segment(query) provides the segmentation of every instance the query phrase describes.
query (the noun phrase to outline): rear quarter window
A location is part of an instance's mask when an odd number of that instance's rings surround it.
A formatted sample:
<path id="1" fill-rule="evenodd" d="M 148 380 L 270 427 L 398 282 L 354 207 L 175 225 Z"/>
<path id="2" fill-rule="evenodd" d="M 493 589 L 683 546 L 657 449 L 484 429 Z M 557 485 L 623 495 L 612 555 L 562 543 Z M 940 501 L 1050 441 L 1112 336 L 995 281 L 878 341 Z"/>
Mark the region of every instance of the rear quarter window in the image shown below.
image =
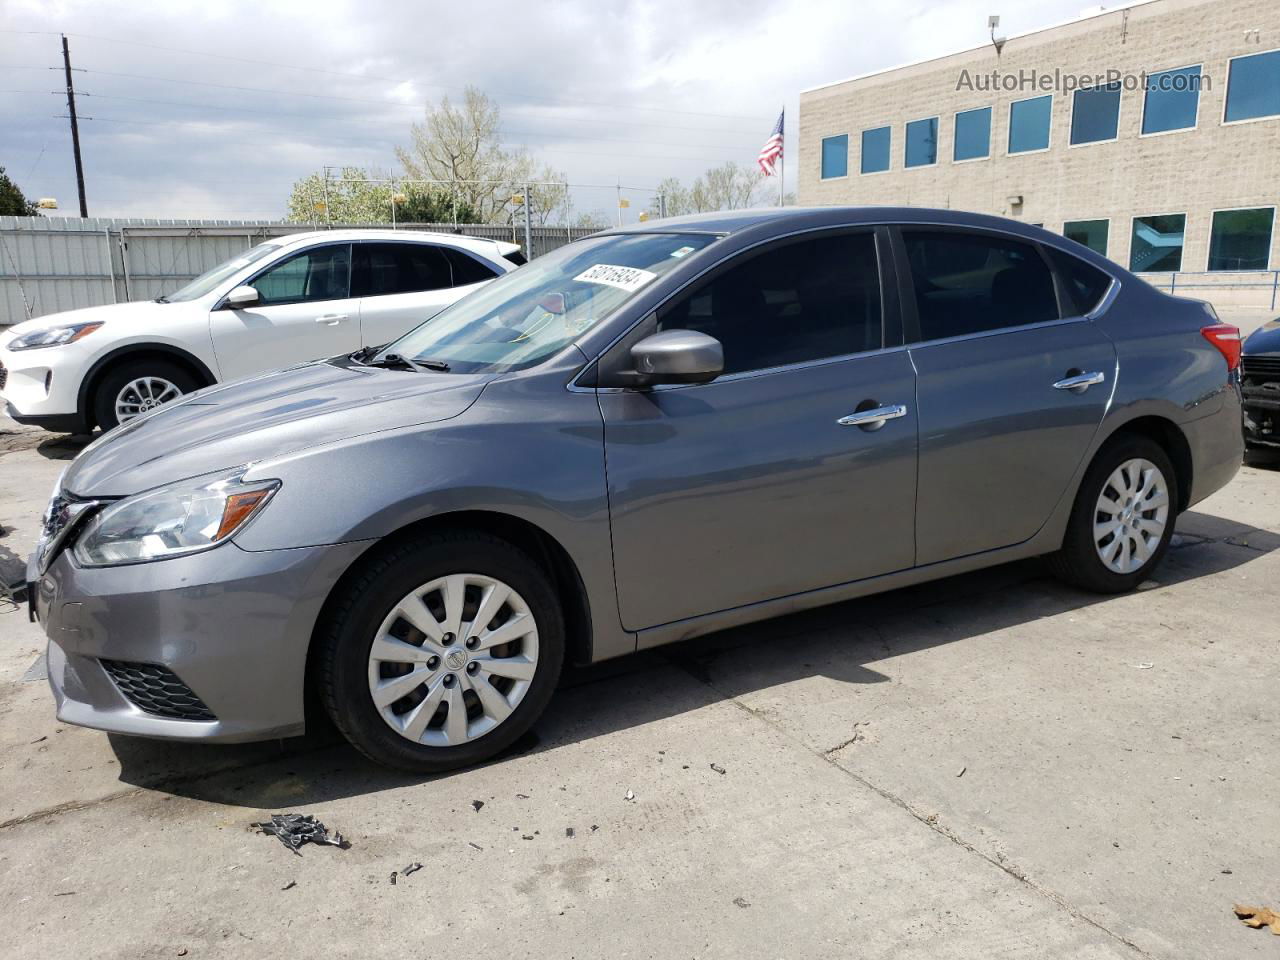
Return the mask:
<path id="1" fill-rule="evenodd" d="M 492 279 L 498 274 L 495 270 L 460 250 L 449 248 L 441 248 L 452 266 L 452 274 L 453 286 L 464 286 Z"/>
<path id="2" fill-rule="evenodd" d="M 1050 254 L 1054 261 L 1056 269 L 1062 279 L 1067 295 L 1072 299 L 1076 315 L 1085 315 L 1095 310 L 1106 295 L 1112 283 L 1112 277 L 1098 268 L 1060 250 L 1050 248 Z"/>

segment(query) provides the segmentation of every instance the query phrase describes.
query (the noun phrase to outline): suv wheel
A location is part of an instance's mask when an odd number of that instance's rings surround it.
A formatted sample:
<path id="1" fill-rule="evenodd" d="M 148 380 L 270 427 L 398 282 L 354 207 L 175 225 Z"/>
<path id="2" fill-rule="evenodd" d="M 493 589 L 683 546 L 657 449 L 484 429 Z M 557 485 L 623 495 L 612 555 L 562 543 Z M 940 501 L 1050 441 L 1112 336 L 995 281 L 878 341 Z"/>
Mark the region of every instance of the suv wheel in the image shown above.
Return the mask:
<path id="1" fill-rule="evenodd" d="M 138 359 L 124 362 L 110 369 L 98 385 L 93 399 L 95 420 L 104 432 L 198 388 L 199 384 L 187 370 L 174 362 L 162 359 Z"/>
<path id="2" fill-rule="evenodd" d="M 437 772 L 481 762 L 504 750 L 529 729 L 548 703 L 559 677 L 566 647 L 563 617 L 550 580 L 528 555 L 506 542 L 484 534 L 459 532 L 429 535 L 398 546 L 367 565 L 337 600 L 335 613 L 319 638 L 319 680 L 323 701 L 336 726 L 355 747 L 375 761 L 414 772 Z"/>
<path id="3" fill-rule="evenodd" d="M 1079 489 L 1061 551 L 1049 558 L 1054 574 L 1080 587 L 1100 593 L 1118 593 L 1132 589 L 1146 579 L 1167 551 L 1174 527 L 1178 494 L 1173 466 L 1163 448 L 1147 437 L 1129 435 L 1112 440 L 1100 451 L 1086 473 Z"/>

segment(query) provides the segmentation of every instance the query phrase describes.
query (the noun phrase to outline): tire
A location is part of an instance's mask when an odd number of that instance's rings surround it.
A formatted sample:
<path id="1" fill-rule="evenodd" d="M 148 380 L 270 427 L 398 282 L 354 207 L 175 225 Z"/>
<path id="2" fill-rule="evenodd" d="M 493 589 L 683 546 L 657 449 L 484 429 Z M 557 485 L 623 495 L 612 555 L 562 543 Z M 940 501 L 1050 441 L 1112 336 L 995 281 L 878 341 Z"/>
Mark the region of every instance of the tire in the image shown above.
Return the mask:
<path id="1" fill-rule="evenodd" d="M 1115 594 L 1132 590 L 1146 579 L 1163 558 L 1173 534 L 1179 500 L 1177 477 L 1169 457 L 1159 444 L 1145 436 L 1124 434 L 1109 441 L 1098 453 L 1086 473 L 1079 489 L 1060 551 L 1047 558 L 1051 571 L 1061 579 L 1089 591 L 1106 594 Z M 1143 461 L 1158 472 L 1158 483 L 1165 493 L 1139 493 L 1139 507 L 1166 501 L 1163 526 L 1157 539 L 1151 526 L 1161 512 L 1157 505 L 1147 510 L 1134 510 L 1128 522 L 1136 525 L 1127 529 L 1121 525 L 1122 537 L 1095 539 L 1095 519 L 1110 527 L 1127 516 L 1122 511 L 1112 514 L 1098 510 L 1104 495 L 1120 509 L 1125 501 L 1124 483 L 1133 478 L 1133 468 L 1119 473 L 1125 465 Z M 1108 564 L 1102 554 L 1128 549 L 1132 569 L 1120 571 Z M 1140 536 L 1146 545 L 1147 555 L 1142 559 L 1137 541 Z M 1128 545 L 1116 541 L 1126 538 L 1130 541 Z"/>
<path id="2" fill-rule="evenodd" d="M 134 360 L 126 360 L 110 368 L 99 382 L 90 400 L 96 424 L 105 432 L 117 426 L 121 422 L 117 415 L 116 402 L 122 391 L 130 384 L 140 381 L 150 381 L 158 391 L 162 382 L 177 390 L 162 403 L 200 388 L 200 383 L 186 368 L 172 361 L 161 358 L 142 358 Z M 151 408 L 147 397 L 139 395 L 141 413 Z M 162 390 L 165 395 L 170 391 Z"/>
<path id="3" fill-rule="evenodd" d="M 550 700 L 560 677 L 566 648 L 564 618 L 550 578 L 532 558 L 506 541 L 480 532 L 450 531 L 422 536 L 396 546 L 370 560 L 343 588 L 318 636 L 317 682 L 321 699 L 335 726 L 356 749 L 378 763 L 414 773 L 436 773 L 480 763 L 506 750 L 531 728 Z M 433 647 L 426 636 L 399 616 L 406 603 L 418 619 L 425 607 L 434 622 L 431 630 L 447 630 L 444 589 L 423 589 L 449 577 L 451 584 L 466 577 L 466 614 L 476 621 L 486 586 L 476 587 L 475 580 L 508 588 L 514 598 L 490 613 L 477 637 L 511 626 L 522 610 L 533 620 L 532 648 L 530 636 L 486 650 L 470 650 L 471 638 L 455 637 L 448 646 Z M 410 665 L 374 661 L 374 641 L 381 636 L 421 646 L 420 658 L 433 651 L 449 658 L 469 658 L 465 665 L 421 660 Z M 524 681 L 470 671 L 494 660 L 518 646 L 508 663 L 533 658 L 532 678 Z M 399 700 L 380 706 L 375 703 L 373 688 L 421 670 L 426 678 Z M 457 701 L 466 703 L 459 716 L 471 716 L 464 729 L 481 731 L 464 742 L 451 737 L 449 724 Z M 495 689 L 510 712 L 486 731 Z M 427 726 L 417 733 L 403 732 L 394 723 L 413 729 L 415 718 Z M 423 602 L 415 609 L 410 601 L 414 595 Z"/>

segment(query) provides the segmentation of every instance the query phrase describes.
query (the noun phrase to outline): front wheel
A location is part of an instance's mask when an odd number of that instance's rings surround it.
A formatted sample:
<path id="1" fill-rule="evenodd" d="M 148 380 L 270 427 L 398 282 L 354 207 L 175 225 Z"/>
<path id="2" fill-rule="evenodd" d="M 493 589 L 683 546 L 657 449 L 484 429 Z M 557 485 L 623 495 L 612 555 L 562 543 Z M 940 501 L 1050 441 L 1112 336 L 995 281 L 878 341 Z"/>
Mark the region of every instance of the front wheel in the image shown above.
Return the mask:
<path id="1" fill-rule="evenodd" d="M 198 388 L 199 384 L 187 370 L 172 361 L 148 358 L 126 361 L 110 370 L 98 385 L 94 399 L 94 419 L 104 432 Z"/>
<path id="2" fill-rule="evenodd" d="M 1057 576 L 1085 589 L 1101 593 L 1120 593 L 1134 588 L 1149 576 L 1168 548 L 1177 514 L 1178 492 L 1176 475 L 1165 450 L 1149 438 L 1127 434 L 1107 443 L 1096 456 L 1080 486 L 1061 550 L 1049 558 L 1050 565 Z"/>
<path id="3" fill-rule="evenodd" d="M 478 763 L 504 750 L 529 729 L 548 703 L 559 677 L 565 652 L 565 625 L 551 581 L 532 558 L 507 542 L 480 533 L 452 532 L 425 536 L 398 546 L 373 560 L 343 589 L 330 622 L 319 638 L 319 680 L 325 705 L 336 726 L 355 747 L 375 761 L 412 772 L 433 773 Z"/>

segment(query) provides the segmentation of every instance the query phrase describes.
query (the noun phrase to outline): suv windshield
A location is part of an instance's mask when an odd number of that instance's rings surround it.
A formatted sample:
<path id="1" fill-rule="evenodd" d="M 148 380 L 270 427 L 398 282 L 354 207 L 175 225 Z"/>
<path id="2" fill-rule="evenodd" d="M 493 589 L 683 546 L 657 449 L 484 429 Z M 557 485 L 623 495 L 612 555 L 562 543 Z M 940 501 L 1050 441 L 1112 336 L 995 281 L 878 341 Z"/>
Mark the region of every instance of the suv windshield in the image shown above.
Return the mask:
<path id="1" fill-rule="evenodd" d="M 160 302 L 178 302 L 194 300 L 211 291 L 223 281 L 245 267 L 268 256 L 281 248 L 281 244 L 263 243 L 253 247 L 241 254 L 214 267 L 177 290 L 158 298 Z"/>
<path id="2" fill-rule="evenodd" d="M 454 372 L 504 372 L 536 365 L 614 312 L 649 284 L 674 268 L 686 257 L 714 242 L 718 237 L 702 234 L 643 233 L 595 237 L 573 243 L 526 265 L 461 300 L 382 350 L 381 357 L 395 354 L 412 360 L 446 362 Z"/>

